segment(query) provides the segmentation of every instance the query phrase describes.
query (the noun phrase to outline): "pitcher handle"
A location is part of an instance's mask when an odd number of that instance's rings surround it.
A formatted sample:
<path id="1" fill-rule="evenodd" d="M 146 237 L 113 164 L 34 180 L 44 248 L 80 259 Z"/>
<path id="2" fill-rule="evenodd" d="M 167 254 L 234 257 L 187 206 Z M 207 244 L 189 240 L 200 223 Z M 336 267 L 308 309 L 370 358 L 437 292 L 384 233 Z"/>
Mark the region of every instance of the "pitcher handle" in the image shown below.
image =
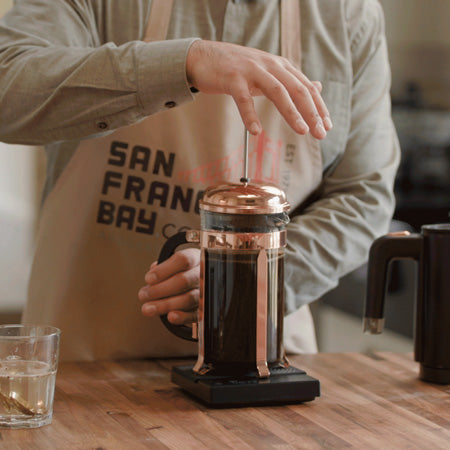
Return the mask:
<path id="1" fill-rule="evenodd" d="M 199 242 L 199 233 L 194 230 L 190 230 L 187 232 L 185 231 L 176 233 L 166 241 L 161 250 L 157 263 L 159 264 L 166 260 L 173 255 L 177 247 L 183 244 Z M 160 319 L 167 329 L 178 337 L 187 340 L 197 342 L 197 338 L 193 337 L 193 329 L 185 325 L 175 325 L 169 322 L 166 314 L 160 316 Z M 189 232 L 189 238 L 187 237 Z"/>
<path id="2" fill-rule="evenodd" d="M 405 258 L 411 258 L 419 261 L 422 243 L 422 238 L 420 234 L 400 234 L 396 233 L 380 237 L 373 242 L 370 250 L 368 264 L 365 309 L 363 326 L 364 332 L 368 332 L 372 334 L 381 334 L 384 324 L 384 304 L 385 290 L 387 279 L 387 271 L 389 262 L 394 259 Z"/>

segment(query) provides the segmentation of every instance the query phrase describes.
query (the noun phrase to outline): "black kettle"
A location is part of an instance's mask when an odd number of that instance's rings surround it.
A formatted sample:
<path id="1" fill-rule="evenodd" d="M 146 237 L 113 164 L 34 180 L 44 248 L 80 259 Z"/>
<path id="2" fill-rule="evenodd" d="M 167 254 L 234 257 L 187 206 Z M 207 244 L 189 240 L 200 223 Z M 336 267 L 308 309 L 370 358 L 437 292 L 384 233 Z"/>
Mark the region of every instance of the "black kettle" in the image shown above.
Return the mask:
<path id="1" fill-rule="evenodd" d="M 420 378 L 426 381 L 444 384 L 450 384 L 450 223 L 423 225 L 420 234 L 398 233 L 384 236 L 374 241 L 371 247 L 369 256 L 367 288 L 364 323 L 364 331 L 374 334 L 381 334 L 384 324 L 384 299 L 387 276 L 388 263 L 393 259 L 404 258 L 412 258 L 418 262 L 418 283 L 416 307 L 415 340 L 415 360 L 420 363 Z"/>

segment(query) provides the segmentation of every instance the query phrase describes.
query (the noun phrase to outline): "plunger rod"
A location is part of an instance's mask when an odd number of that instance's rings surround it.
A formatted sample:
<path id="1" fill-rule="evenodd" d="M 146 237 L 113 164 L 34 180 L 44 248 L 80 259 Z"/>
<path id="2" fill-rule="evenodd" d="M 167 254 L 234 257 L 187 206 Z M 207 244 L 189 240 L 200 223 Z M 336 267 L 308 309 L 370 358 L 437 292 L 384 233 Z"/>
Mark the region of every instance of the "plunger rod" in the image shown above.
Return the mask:
<path id="1" fill-rule="evenodd" d="M 247 183 L 251 180 L 248 177 L 248 151 L 249 133 L 247 129 L 245 130 L 244 149 L 244 172 L 243 177 L 239 180 L 243 183 Z"/>

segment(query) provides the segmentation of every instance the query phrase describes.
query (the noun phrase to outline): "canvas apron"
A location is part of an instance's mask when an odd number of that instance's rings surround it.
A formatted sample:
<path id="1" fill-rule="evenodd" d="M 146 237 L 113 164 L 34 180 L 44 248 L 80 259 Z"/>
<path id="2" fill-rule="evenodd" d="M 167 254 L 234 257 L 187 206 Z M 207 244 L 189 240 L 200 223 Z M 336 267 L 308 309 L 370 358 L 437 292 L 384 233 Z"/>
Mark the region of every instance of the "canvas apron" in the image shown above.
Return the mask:
<path id="1" fill-rule="evenodd" d="M 166 238 L 183 229 L 199 227 L 198 201 L 204 188 L 223 180 L 238 181 L 242 173 L 244 128 L 235 104 L 230 96 L 198 94 L 194 102 L 152 116 L 137 124 L 119 129 L 109 135 L 82 141 L 48 197 L 43 207 L 29 289 L 29 297 L 22 321 L 51 324 L 62 329 L 61 356 L 62 360 L 91 360 L 196 355 L 197 344 L 179 339 L 166 330 L 158 317 L 148 318 L 141 314 L 137 294 L 149 265 L 156 259 Z M 294 208 L 320 183 L 322 169 L 321 153 L 318 143 L 313 137 L 296 135 L 287 125 L 271 103 L 261 96 L 255 100 L 264 131 L 260 136 L 251 138 L 249 146 L 249 174 L 251 178 L 275 183 L 285 190 Z M 303 308 L 287 320 L 285 350 L 313 351 L 315 343 L 313 327 L 307 309 Z M 281 14 L 282 54 L 300 63 L 298 1 L 283 0 Z M 144 40 L 165 39 L 169 21 L 172 2 L 153 0 L 148 30 L 153 34 Z"/>

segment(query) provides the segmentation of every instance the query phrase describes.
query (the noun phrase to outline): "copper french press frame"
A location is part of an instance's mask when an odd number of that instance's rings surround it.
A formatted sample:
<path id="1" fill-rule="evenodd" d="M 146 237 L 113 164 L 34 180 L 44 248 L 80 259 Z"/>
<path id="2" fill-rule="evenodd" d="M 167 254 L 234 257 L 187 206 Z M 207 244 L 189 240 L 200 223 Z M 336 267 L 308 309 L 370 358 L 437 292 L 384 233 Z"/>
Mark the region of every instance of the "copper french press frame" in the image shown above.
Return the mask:
<path id="1" fill-rule="evenodd" d="M 201 272 L 198 314 L 198 322 L 193 332 L 198 340 L 198 359 L 192 371 L 202 375 L 209 369 L 204 367 L 205 361 L 204 328 L 205 286 L 204 272 L 205 262 L 205 249 L 248 250 L 258 250 L 257 265 L 257 300 L 256 323 L 256 366 L 258 377 L 265 378 L 271 376 L 267 360 L 267 320 L 268 314 L 267 310 L 268 300 L 268 267 L 267 250 L 278 250 L 286 246 L 286 230 L 267 233 L 245 233 L 219 232 L 207 230 L 188 230 L 186 234 L 186 240 L 191 243 L 199 243 L 201 247 Z"/>
<path id="2" fill-rule="evenodd" d="M 287 240 L 287 232 L 285 227 L 289 221 L 287 214 L 290 206 L 283 191 L 274 185 L 262 182 L 251 182 L 248 176 L 248 133 L 246 130 L 244 152 L 244 174 L 239 183 L 224 183 L 206 188 L 199 206 L 203 223 L 199 230 L 189 230 L 179 233 L 168 240 L 161 251 L 158 264 L 172 255 L 178 245 L 188 243 L 199 244 L 201 250 L 199 291 L 198 320 L 191 328 L 184 326 L 177 326 L 169 323 L 166 316 L 160 316 L 164 324 L 172 333 L 182 338 L 198 342 L 198 359 L 192 370 L 201 376 L 213 368 L 205 356 L 204 326 L 205 294 L 206 283 L 205 276 L 205 254 L 208 249 L 232 251 L 258 251 L 256 262 L 256 335 L 255 364 L 258 378 L 270 377 L 268 358 L 268 305 L 272 295 L 269 291 L 269 265 L 268 252 L 275 251 L 283 258 Z M 233 226 L 223 224 L 223 218 L 240 217 L 244 218 L 241 230 L 229 231 Z M 277 341 L 277 358 L 282 354 L 280 364 L 285 367 L 289 366 L 281 341 Z M 273 224 L 260 226 L 259 219 L 272 216 Z M 217 223 L 212 219 L 216 213 L 219 218 Z M 253 220 L 255 224 L 255 231 L 251 231 Z M 266 232 L 265 227 L 271 230 Z"/>

